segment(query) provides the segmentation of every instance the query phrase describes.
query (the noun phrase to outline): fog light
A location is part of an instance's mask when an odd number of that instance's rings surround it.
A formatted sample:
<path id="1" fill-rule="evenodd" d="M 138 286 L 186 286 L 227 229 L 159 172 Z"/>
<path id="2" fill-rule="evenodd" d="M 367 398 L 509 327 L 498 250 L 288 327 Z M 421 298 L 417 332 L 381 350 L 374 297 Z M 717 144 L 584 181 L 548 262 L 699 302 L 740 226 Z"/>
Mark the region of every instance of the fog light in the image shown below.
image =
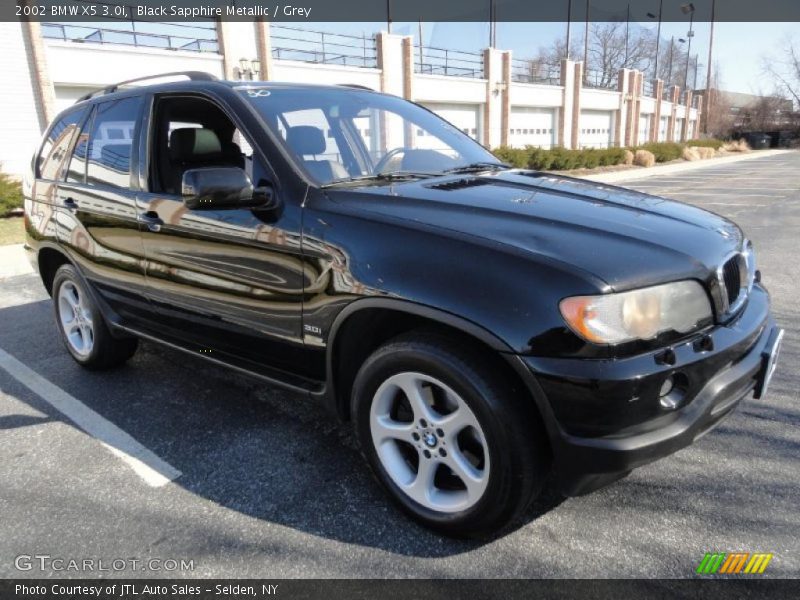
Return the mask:
<path id="1" fill-rule="evenodd" d="M 669 410 L 674 410 L 680 407 L 685 400 L 688 387 L 688 379 L 683 373 L 675 373 L 666 378 L 661 387 L 659 393 L 659 401 L 662 408 Z"/>

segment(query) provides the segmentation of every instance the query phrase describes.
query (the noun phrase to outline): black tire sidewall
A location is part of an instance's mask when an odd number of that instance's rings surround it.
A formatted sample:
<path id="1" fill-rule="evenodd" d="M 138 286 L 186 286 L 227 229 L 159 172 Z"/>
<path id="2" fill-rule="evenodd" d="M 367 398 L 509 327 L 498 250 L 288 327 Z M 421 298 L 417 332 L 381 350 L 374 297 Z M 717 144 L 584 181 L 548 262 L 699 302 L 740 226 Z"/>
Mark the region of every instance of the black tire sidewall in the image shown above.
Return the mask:
<path id="1" fill-rule="evenodd" d="M 108 335 L 103 317 L 92 296 L 72 265 L 67 264 L 58 268 L 53 281 L 52 289 L 56 322 L 63 344 L 75 360 L 82 365 L 91 365 L 98 362 L 101 357 L 106 336 Z M 91 352 L 86 355 L 79 354 L 73 349 L 66 336 L 59 312 L 59 294 L 62 284 L 69 282 L 78 288 L 91 315 L 93 334 L 93 346 Z"/>
<path id="2" fill-rule="evenodd" d="M 528 452 L 529 448 L 514 447 L 512 440 L 517 438 L 508 435 L 509 428 L 519 427 L 519 423 L 508 422 L 520 417 L 509 410 L 508 402 L 499 389 L 479 373 L 470 369 L 455 355 L 434 346 L 413 344 L 389 345 L 379 350 L 366 361 L 356 379 L 353 394 L 353 419 L 361 450 L 377 478 L 403 510 L 425 525 L 453 535 L 481 535 L 492 529 L 496 523 L 502 523 L 509 512 L 514 512 L 515 495 L 525 493 L 520 488 L 520 461 L 513 460 L 515 453 Z M 407 496 L 391 478 L 383 466 L 372 441 L 369 422 L 372 399 L 379 386 L 391 376 L 404 371 L 420 372 L 440 380 L 460 395 L 476 416 L 483 430 L 489 452 L 490 466 L 489 482 L 481 499 L 471 507 L 460 512 L 446 513 L 435 511 L 421 505 Z"/>

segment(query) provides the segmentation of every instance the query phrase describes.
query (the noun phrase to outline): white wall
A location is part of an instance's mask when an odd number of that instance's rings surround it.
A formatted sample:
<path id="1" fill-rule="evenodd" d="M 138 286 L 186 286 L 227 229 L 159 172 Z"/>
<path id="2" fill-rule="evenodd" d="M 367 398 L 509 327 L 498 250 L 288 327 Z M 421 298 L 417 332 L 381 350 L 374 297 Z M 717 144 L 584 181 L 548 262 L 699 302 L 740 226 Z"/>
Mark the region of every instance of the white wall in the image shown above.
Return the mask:
<path id="1" fill-rule="evenodd" d="M 484 104 L 486 97 L 486 89 L 487 81 L 482 79 L 421 74 L 416 74 L 414 80 L 414 100 L 418 102 L 460 102 L 474 104 Z"/>
<path id="2" fill-rule="evenodd" d="M 57 86 L 89 86 L 94 88 L 133 78 L 177 71 L 203 71 L 218 77 L 223 77 L 222 56 L 217 54 L 182 51 L 174 51 L 117 45 L 67 42 L 52 40 L 45 40 L 48 61 L 52 81 Z"/>
<path id="3" fill-rule="evenodd" d="M 0 120 L 0 169 L 7 173 L 21 174 L 26 171 L 40 139 L 43 125 L 37 110 L 38 101 L 33 84 L 33 69 L 32 60 L 27 55 L 23 35 L 22 24 L 18 22 L 0 22 L 0 71 L 3 75 L 4 81 L 2 96 L 2 116 Z"/>
<path id="4" fill-rule="evenodd" d="M 307 63 L 297 61 L 273 60 L 274 79 L 276 81 L 328 84 L 353 84 L 366 86 L 376 91 L 381 91 L 380 71 L 376 69 Z"/>

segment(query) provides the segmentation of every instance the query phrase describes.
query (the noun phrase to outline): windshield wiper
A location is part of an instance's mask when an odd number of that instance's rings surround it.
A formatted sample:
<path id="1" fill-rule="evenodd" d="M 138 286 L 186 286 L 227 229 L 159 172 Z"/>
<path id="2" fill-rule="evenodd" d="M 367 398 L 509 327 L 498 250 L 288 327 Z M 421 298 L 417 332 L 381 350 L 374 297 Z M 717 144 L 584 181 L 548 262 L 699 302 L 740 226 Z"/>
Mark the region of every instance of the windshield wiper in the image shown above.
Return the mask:
<path id="1" fill-rule="evenodd" d="M 497 170 L 510 168 L 510 166 L 504 163 L 490 162 L 486 161 L 484 162 L 477 162 L 447 169 L 441 172 L 445 174 L 454 173 L 467 173 L 486 170 Z"/>
<path id="2" fill-rule="evenodd" d="M 431 177 L 434 173 L 412 172 L 397 172 L 383 173 L 363 175 L 339 179 L 329 182 L 321 187 L 326 187 L 341 184 L 355 183 L 375 181 L 382 182 L 405 181 L 415 179 Z"/>

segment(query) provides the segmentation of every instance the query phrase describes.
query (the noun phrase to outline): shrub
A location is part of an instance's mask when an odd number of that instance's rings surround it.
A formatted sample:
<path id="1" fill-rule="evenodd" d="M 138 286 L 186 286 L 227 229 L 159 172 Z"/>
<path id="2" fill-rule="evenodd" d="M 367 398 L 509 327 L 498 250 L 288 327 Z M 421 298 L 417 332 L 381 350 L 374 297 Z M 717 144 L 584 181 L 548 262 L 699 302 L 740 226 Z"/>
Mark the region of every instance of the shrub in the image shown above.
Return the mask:
<path id="1" fill-rule="evenodd" d="M 737 141 L 733 141 L 725 143 L 722 147 L 722 150 L 729 152 L 740 152 L 745 153 L 751 151 L 750 147 L 744 139 L 740 139 Z"/>
<path id="2" fill-rule="evenodd" d="M 700 155 L 697 148 L 690 146 L 685 146 L 682 151 L 682 159 L 689 161 L 696 161 L 701 159 Z"/>
<path id="3" fill-rule="evenodd" d="M 527 149 L 522 149 L 507 147 L 500 147 L 495 149 L 493 153 L 499 159 L 518 168 L 523 168 L 528 166 L 528 154 Z"/>
<path id="4" fill-rule="evenodd" d="M 634 164 L 644 167 L 651 167 L 656 163 L 656 159 L 653 152 L 643 149 L 637 149 L 634 156 Z"/>
<path id="5" fill-rule="evenodd" d="M 551 151 L 533 147 L 530 148 L 527 167 L 536 170 L 547 170 L 551 168 L 552 162 L 552 158 Z"/>
<path id="6" fill-rule="evenodd" d="M 578 150 L 569 150 L 559 147 L 544 149 L 528 146 L 523 149 L 505 147 L 501 147 L 494 150 L 494 154 L 500 159 L 519 168 L 528 168 L 536 170 L 569 170 L 583 168 L 591 169 L 600 166 L 610 166 L 626 163 L 627 151 L 622 148 L 615 148 L 599 149 L 589 148 Z"/>
<path id="7" fill-rule="evenodd" d="M 577 157 L 577 168 L 595 168 L 600 165 L 601 158 L 600 151 L 591 148 L 589 149 L 585 149 L 580 151 Z"/>
<path id="8" fill-rule="evenodd" d="M 701 159 L 706 159 L 715 157 L 717 153 L 715 148 L 711 147 L 704 147 L 696 147 L 696 151 L 697 151 Z"/>
<path id="9" fill-rule="evenodd" d="M 0 218 L 9 215 L 11 211 L 18 208 L 22 208 L 23 204 L 23 197 L 21 183 L 13 179 L 8 174 L 0 173 Z"/>
<path id="10" fill-rule="evenodd" d="M 602 151 L 600 155 L 600 166 L 611 166 L 623 164 L 627 164 L 626 159 L 628 151 L 623 148 L 609 148 Z"/>
<path id="11" fill-rule="evenodd" d="M 680 159 L 682 154 L 683 145 L 678 143 L 668 142 L 662 142 L 658 143 L 650 143 L 640 146 L 641 149 L 651 152 L 654 157 L 656 162 L 668 162 L 674 160 Z"/>
<path id="12" fill-rule="evenodd" d="M 634 154 L 631 150 L 627 149 L 624 149 L 624 164 L 629 166 L 634 164 Z"/>
<path id="13" fill-rule="evenodd" d="M 725 143 L 721 140 L 713 138 L 707 139 L 698 139 L 690 140 L 686 142 L 688 146 L 712 148 L 712 149 L 717 150 Z"/>

